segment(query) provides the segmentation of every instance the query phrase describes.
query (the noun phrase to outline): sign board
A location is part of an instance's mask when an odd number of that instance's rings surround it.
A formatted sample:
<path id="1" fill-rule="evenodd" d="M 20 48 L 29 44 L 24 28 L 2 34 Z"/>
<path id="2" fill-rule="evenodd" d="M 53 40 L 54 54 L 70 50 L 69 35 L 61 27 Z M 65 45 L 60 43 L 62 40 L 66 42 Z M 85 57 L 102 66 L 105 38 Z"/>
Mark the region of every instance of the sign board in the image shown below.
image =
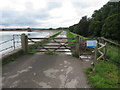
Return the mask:
<path id="1" fill-rule="evenodd" d="M 87 43 L 87 47 L 96 47 L 97 45 L 97 40 L 87 40 L 86 43 Z"/>

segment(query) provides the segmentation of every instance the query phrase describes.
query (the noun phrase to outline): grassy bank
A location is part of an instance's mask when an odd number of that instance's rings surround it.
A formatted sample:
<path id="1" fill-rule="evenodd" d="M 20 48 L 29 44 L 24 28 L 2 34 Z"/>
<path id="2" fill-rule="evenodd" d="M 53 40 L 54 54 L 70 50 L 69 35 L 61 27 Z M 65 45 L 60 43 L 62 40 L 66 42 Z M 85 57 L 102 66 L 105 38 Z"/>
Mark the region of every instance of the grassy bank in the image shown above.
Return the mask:
<path id="1" fill-rule="evenodd" d="M 119 87 L 120 89 L 119 82 L 119 78 L 118 74 L 119 76 L 118 67 L 116 65 L 109 62 L 99 61 L 97 65 L 96 63 L 95 69 L 96 67 L 96 71 L 94 72 L 93 73 L 92 68 L 88 68 L 86 71 L 86 73 L 88 77 L 89 83 L 91 86 L 91 87 L 96 88 L 118 88 Z"/>
<path id="2" fill-rule="evenodd" d="M 76 38 L 76 36 L 80 36 L 78 37 L 85 39 L 89 39 L 86 37 L 84 37 L 80 35 L 73 33 L 69 31 L 67 31 L 67 37 L 70 38 Z M 79 56 L 75 51 L 75 47 L 76 46 L 72 47 L 72 56 L 79 58 Z M 68 39 L 68 45 L 76 45 L 76 43 L 73 43 L 77 41 L 74 39 Z"/>
<path id="3" fill-rule="evenodd" d="M 78 36 L 84 39 L 88 39 L 89 38 L 85 37 L 82 36 L 69 31 L 67 31 L 67 37 L 70 38 L 76 38 L 74 37 Z"/>
<path id="4" fill-rule="evenodd" d="M 88 81 L 91 86 L 91 87 L 96 88 L 120 88 L 120 77 L 119 79 L 120 71 L 120 55 L 118 55 L 120 50 L 120 48 L 113 46 L 110 47 L 112 48 L 107 47 L 107 57 L 108 61 L 103 61 L 101 60 L 97 61 L 96 67 L 95 65 L 96 71 L 94 72 L 92 71 L 92 67 L 91 67 L 86 70 L 87 78 L 88 76 Z M 73 33 L 68 31 L 67 33 L 67 37 L 69 38 L 73 38 L 77 36 L 77 34 Z M 87 39 L 87 38 L 80 36 L 81 37 L 85 39 Z M 73 44 L 75 43 L 71 43 L 69 44 Z M 70 41 L 72 41 L 71 39 Z M 109 44 L 108 46 L 110 46 Z"/>
<path id="5" fill-rule="evenodd" d="M 78 35 L 76 34 L 75 34 L 69 31 L 67 31 L 67 38 L 74 38 Z M 75 46 L 70 48 L 73 50 L 71 50 L 73 58 L 74 57 L 79 58 L 79 56 L 75 51 Z M 75 43 L 73 43 L 77 40 L 73 39 L 68 39 L 68 45 L 75 45 Z"/>

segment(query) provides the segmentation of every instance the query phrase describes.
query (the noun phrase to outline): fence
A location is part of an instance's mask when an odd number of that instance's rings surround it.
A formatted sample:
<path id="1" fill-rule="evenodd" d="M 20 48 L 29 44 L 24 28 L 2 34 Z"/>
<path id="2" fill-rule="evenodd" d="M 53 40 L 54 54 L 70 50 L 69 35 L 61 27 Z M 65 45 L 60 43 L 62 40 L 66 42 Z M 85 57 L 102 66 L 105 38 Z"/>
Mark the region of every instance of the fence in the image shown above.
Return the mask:
<path id="1" fill-rule="evenodd" d="M 84 56 L 84 54 L 88 54 L 88 50 L 89 51 L 91 52 L 89 54 L 93 53 L 94 51 L 95 55 L 94 59 L 97 60 L 102 60 L 100 59 L 105 60 L 106 60 L 107 48 L 108 48 L 107 43 L 110 43 L 111 44 L 119 47 L 120 45 L 113 42 L 109 40 L 102 37 L 90 39 L 85 39 L 78 36 L 75 38 L 74 38 L 76 41 L 75 47 L 74 49 L 76 50 L 74 50 L 79 56 L 83 54 Z M 11 45 L 7 45 L 9 46 L 1 49 L 3 50 L 0 50 L 0 52 L 3 52 L 8 50 L 9 49 L 14 50 L 21 46 L 23 51 L 25 52 L 28 51 L 28 45 L 29 41 L 27 35 L 23 34 L 21 35 L 23 36 L 19 35 L 13 35 L 13 38 L 9 40 L 3 41 L 5 42 L 0 43 L 0 46 L 4 46 L 4 44 L 11 42 L 13 43 Z M 97 47 L 91 48 L 86 47 L 86 40 L 97 40 L 98 42 L 98 43 Z M 33 40 L 32 42 L 34 42 Z M 69 41 L 68 42 L 69 44 Z"/>
<path id="2" fill-rule="evenodd" d="M 0 53 L 2 53 L 2 55 L 3 55 L 15 50 L 16 49 L 21 47 L 21 35 L 14 34 L 16 35 L 8 36 L 8 38 L 11 38 L 0 43 L 0 48 L 1 46 Z M 3 37 L 4 37 L 4 36 L 3 35 Z"/>
<path id="3" fill-rule="evenodd" d="M 97 60 L 103 59 L 104 61 L 106 58 L 106 52 L 107 54 L 106 44 L 102 43 L 99 42 L 100 40 L 94 38 L 92 39 L 84 39 L 78 36 L 75 38 L 74 37 L 75 41 L 73 43 L 75 44 L 74 48 L 75 46 L 74 50 L 70 49 L 77 54 L 79 55 L 77 56 L 83 55 L 92 54 L 93 52 L 92 53 L 93 49 L 95 53 L 94 57 L 95 55 L 94 59 Z M 21 37 L 22 41 L 22 48 L 24 52 L 27 52 L 29 48 L 28 44 L 29 42 L 29 39 L 31 40 L 30 41 L 35 42 L 33 43 L 37 43 L 31 39 L 49 39 L 47 38 L 29 38 L 28 37 L 24 34 L 23 33 Z M 98 41 L 98 45 L 97 47 L 91 48 L 86 47 L 86 41 L 88 40 L 97 40 Z M 70 41 L 67 42 L 70 43 Z M 59 45 L 58 45 L 59 47 L 61 46 Z M 67 47 L 66 45 L 65 47 Z"/>

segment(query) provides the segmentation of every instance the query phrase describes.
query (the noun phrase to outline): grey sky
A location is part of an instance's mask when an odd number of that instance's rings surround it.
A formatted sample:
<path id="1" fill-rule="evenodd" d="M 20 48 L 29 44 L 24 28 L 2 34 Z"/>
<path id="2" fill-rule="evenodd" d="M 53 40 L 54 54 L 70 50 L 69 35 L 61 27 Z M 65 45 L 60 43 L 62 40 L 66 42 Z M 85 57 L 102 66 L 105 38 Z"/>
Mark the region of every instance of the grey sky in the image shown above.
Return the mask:
<path id="1" fill-rule="evenodd" d="M 82 16 L 88 15 L 88 17 L 90 17 L 94 11 L 99 9 L 110 0 L 3 0 L 0 4 L 0 11 L 1 15 L 0 23 L 0 27 L 36 27 L 46 28 L 53 27 L 67 27 L 76 23 L 78 23 Z"/>

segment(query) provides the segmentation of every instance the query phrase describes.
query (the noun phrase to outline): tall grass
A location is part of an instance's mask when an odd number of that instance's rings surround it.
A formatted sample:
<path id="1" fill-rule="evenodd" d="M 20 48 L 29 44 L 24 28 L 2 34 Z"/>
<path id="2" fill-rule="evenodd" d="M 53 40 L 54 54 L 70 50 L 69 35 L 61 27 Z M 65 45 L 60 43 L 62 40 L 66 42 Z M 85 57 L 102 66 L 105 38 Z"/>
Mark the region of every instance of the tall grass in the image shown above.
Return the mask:
<path id="1" fill-rule="evenodd" d="M 107 48 L 107 57 L 110 61 L 120 64 L 120 54 L 119 56 L 120 52 L 120 48 L 119 47 L 111 46 L 111 48 Z M 110 46 L 110 45 L 109 44 L 109 46 Z"/>
<path id="2" fill-rule="evenodd" d="M 96 63 L 96 67 L 94 68 L 96 68 L 96 72 L 93 72 L 91 68 L 87 69 L 86 74 L 87 72 L 89 82 L 92 87 L 97 88 L 120 88 L 119 83 L 119 76 L 118 67 L 115 65 L 109 62 L 100 61 L 97 65 Z"/>

